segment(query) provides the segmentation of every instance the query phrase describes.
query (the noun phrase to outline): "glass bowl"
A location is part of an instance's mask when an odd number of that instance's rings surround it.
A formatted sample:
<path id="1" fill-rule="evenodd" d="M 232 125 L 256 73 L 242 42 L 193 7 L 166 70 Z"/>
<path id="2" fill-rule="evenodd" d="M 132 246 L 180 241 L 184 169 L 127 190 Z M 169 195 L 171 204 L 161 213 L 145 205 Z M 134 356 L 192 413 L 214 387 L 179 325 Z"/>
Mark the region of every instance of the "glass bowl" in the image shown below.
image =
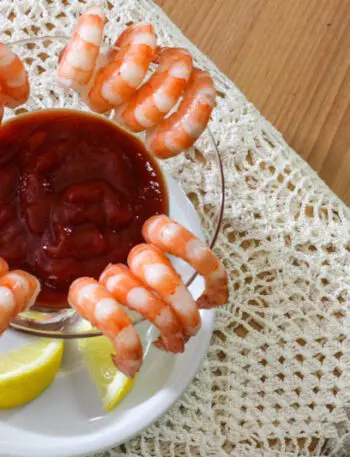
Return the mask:
<path id="1" fill-rule="evenodd" d="M 168 191 L 170 216 L 194 232 L 212 248 L 217 238 L 222 219 L 224 204 L 224 178 L 221 158 L 209 126 L 194 146 L 178 156 L 174 158 L 157 162 L 164 176 Z M 40 110 L 51 109 L 69 109 L 90 112 L 89 108 L 82 102 L 77 93 L 59 87 L 56 82 L 56 71 L 59 54 L 68 42 L 68 38 L 61 36 L 42 36 L 14 42 L 8 44 L 24 63 L 29 77 L 31 90 L 30 97 L 25 104 L 13 110 L 6 109 L 3 120 L 5 122 L 17 116 Z M 12 329 L 34 335 L 53 338 L 82 338 L 100 336 L 100 332 L 86 325 L 73 309 L 54 310 L 42 308 L 20 314 L 11 324 Z M 193 269 L 180 260 L 171 258 L 176 268 L 182 276 L 185 283 L 191 289 L 197 281 L 196 292 L 203 287 L 200 281 Z M 135 325 L 143 321 L 140 317 L 133 312 L 132 317 Z M 204 225 L 209 235 L 206 239 L 201 229 Z M 111 119 L 114 114 L 110 112 L 103 116 Z M 143 331 L 148 333 L 148 322 Z M 138 136 L 143 141 L 143 133 Z M 108 50 L 106 45 L 104 51 Z M 153 71 L 152 67 L 149 74 Z"/>

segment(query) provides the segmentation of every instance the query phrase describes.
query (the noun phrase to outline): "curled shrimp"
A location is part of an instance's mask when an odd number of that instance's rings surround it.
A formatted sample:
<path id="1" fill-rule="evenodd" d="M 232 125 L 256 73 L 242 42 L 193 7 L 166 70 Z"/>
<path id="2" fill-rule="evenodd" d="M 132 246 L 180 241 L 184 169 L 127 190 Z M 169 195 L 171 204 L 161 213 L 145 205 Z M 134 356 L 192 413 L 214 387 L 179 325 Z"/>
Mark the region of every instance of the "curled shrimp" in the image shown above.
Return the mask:
<path id="1" fill-rule="evenodd" d="M 188 230 L 165 215 L 160 215 L 152 217 L 145 222 L 142 231 L 144 239 L 149 243 L 154 245 L 163 251 L 180 258 L 190 264 L 205 280 L 205 289 L 203 293 L 197 300 L 197 305 L 201 308 L 212 308 L 224 304 L 228 301 L 228 275 L 223 264 L 214 252 Z"/>
<path id="2" fill-rule="evenodd" d="M 28 99 L 30 90 L 28 78 L 23 64 L 19 57 L 7 46 L 0 42 L 0 84 L 2 88 L 5 106 L 12 108 L 14 108 L 24 103 Z"/>
<path id="3" fill-rule="evenodd" d="M 112 295 L 115 299 L 123 305 L 137 312 L 157 327 L 161 333 L 160 337 L 155 344 L 159 347 L 167 351 L 176 353 L 184 351 L 184 337 L 181 325 L 178 319 L 169 306 L 141 282 L 134 275 L 125 265 L 108 265 L 101 275 L 99 281 Z"/>
<path id="4" fill-rule="evenodd" d="M 115 115 L 116 121 L 130 130 L 135 132 L 139 132 L 158 124 L 175 105 L 182 94 L 190 77 L 192 70 L 192 56 L 187 50 L 179 48 L 162 48 L 156 57 L 159 64 L 157 70 L 129 101 L 117 108 Z"/>
<path id="5" fill-rule="evenodd" d="M 198 331 L 201 325 L 200 315 L 195 302 L 183 282 L 181 278 L 165 255 L 157 248 L 151 245 L 145 244 L 139 244 L 132 249 L 128 256 L 128 265 L 133 274 L 157 293 L 172 309 L 178 317 L 183 327 L 186 337 L 194 336 Z"/>
<path id="6" fill-rule="evenodd" d="M 92 278 L 83 277 L 76 280 L 71 284 L 68 295 L 68 302 L 83 318 L 87 320 L 94 326 L 102 331 L 102 333 L 110 339 L 114 347 L 116 353 L 112 355 L 112 359 L 117 368 L 130 378 L 139 370 L 143 359 L 143 350 L 139 336 L 134 328 L 130 319 L 119 303 L 115 300 L 105 287 Z"/>
<path id="7" fill-rule="evenodd" d="M 99 54 L 100 47 L 102 40 L 105 21 L 105 15 L 102 8 L 95 6 L 87 9 L 87 11 L 81 15 L 76 25 L 72 36 L 68 44 L 61 55 L 57 72 L 57 81 L 62 87 L 69 88 L 80 91 L 88 84 L 93 74 Z"/>
<path id="8" fill-rule="evenodd" d="M 40 283 L 35 277 L 21 270 L 13 270 L 3 275 L 0 279 L 0 334 L 5 331 L 14 317 L 18 314 L 33 306 L 40 291 Z"/>
<path id="9" fill-rule="evenodd" d="M 110 62 L 98 71 L 92 87 L 87 98 L 87 102 L 91 109 L 97 112 L 102 113 L 127 101 L 134 95 L 138 87 L 142 82 L 153 58 L 156 47 L 156 39 L 153 27 L 154 26 L 140 22 L 129 26 L 120 36 L 114 45 L 120 50 L 111 52 L 110 57 Z"/>
<path id="10" fill-rule="evenodd" d="M 158 158 L 165 159 L 178 155 L 179 153 L 193 145 L 205 129 L 209 121 L 210 116 L 215 104 L 216 92 L 213 81 L 208 72 L 194 69 L 192 73 L 182 101 L 177 111 L 154 127 L 147 131 L 146 144 L 148 151 Z"/>

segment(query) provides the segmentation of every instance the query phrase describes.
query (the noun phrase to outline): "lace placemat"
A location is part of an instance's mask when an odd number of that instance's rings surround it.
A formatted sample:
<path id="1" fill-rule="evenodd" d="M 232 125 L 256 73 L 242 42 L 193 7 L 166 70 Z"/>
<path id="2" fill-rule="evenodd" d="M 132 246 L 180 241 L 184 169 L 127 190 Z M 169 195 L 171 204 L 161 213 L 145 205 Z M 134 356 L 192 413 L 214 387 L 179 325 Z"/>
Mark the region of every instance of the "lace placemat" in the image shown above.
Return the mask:
<path id="1" fill-rule="evenodd" d="M 281 136 L 257 111 L 225 76 L 181 34 L 161 10 L 149 0 L 106 0 L 104 5 L 108 11 L 109 22 L 105 34 L 112 40 L 128 22 L 142 19 L 154 23 L 160 43 L 188 47 L 194 55 L 197 65 L 210 70 L 221 94 L 211 127 L 220 148 L 225 169 L 227 190 L 225 218 L 217 249 L 231 274 L 231 299 L 229 304 L 217 314 L 216 328 L 208 354 L 194 382 L 167 415 L 133 441 L 98 456 L 109 457 L 124 456 L 167 457 L 197 456 L 268 457 L 324 456 L 343 457 L 350 455 L 350 322 L 349 318 L 350 282 L 350 214 L 348 209 L 295 152 L 290 149 Z M 33 35 L 66 34 L 71 30 L 78 14 L 86 6 L 86 2 L 75 0 L 0 0 L 1 10 L 0 22 L 3 40 L 8 41 Z M 203 195 L 197 195 L 206 209 L 202 216 L 206 228 L 210 230 L 210 208 L 214 201 L 213 183 L 207 179 Z M 193 178 L 189 175 L 186 180 L 190 187 Z"/>

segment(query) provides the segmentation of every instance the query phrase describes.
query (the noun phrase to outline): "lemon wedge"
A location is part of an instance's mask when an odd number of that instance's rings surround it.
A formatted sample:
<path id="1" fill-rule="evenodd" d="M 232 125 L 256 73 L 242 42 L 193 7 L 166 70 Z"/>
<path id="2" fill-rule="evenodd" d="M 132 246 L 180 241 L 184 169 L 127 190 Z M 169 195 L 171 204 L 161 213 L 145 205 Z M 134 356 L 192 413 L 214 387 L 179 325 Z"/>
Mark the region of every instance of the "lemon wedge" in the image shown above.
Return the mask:
<path id="1" fill-rule="evenodd" d="M 4 354 L 0 354 L 0 409 L 13 408 L 22 405 L 31 401 L 40 395 L 53 381 L 61 363 L 63 352 L 63 342 L 59 340 L 41 339 L 40 340 Z"/>
<path id="2" fill-rule="evenodd" d="M 137 378 L 130 379 L 117 369 L 112 362 L 111 355 L 114 351 L 112 344 L 105 336 L 100 337 L 88 338 L 79 340 L 79 348 L 83 354 L 85 363 L 88 369 L 90 375 L 97 388 L 99 396 L 106 411 L 111 411 L 128 393 L 132 388 Z"/>

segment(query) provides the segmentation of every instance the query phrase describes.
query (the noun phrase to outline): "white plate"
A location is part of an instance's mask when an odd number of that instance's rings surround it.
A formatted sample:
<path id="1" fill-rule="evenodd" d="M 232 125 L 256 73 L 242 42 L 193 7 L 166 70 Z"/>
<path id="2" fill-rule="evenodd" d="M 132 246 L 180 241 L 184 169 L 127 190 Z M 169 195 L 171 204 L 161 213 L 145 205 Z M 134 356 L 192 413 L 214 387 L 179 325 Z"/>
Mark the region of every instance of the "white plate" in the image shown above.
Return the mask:
<path id="1" fill-rule="evenodd" d="M 0 411 L 0 457 L 67 457 L 84 456 L 116 446 L 130 439 L 163 415 L 182 394 L 195 375 L 208 347 L 212 332 L 214 317 L 214 311 L 202 312 L 202 328 L 198 335 L 190 341 L 184 354 L 176 355 L 167 354 L 150 347 L 137 382 L 133 390 L 115 410 L 108 414 L 103 411 L 94 386 L 89 379 L 74 341 L 66 342 L 64 359 L 60 373 L 53 384 L 38 399 L 23 407 L 7 411 Z M 170 215 L 203 239 L 198 215 L 176 182 L 167 177 L 170 200 Z M 0 339 L 0 352 L 23 342 L 28 337 L 9 331 Z M 176 267 L 187 280 L 193 271 L 181 261 L 175 261 Z M 189 289 L 196 298 L 204 288 L 202 282 L 198 277 Z M 144 337 L 150 328 L 145 324 L 141 324 L 141 331 Z"/>

